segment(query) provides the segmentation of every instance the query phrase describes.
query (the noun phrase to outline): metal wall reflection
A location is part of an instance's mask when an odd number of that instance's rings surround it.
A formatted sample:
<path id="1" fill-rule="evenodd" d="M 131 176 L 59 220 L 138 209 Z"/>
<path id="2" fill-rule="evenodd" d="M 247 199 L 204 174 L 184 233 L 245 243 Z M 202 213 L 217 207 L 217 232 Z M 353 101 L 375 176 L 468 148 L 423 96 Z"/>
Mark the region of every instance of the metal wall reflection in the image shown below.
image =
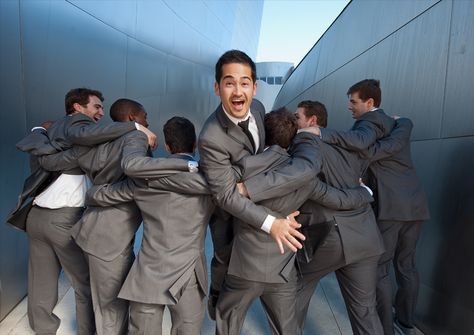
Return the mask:
<path id="1" fill-rule="evenodd" d="M 330 128 L 347 129 L 354 123 L 347 109 L 346 91 L 354 83 L 365 78 L 377 78 L 381 80 L 383 94 L 382 106 L 387 113 L 409 117 L 414 121 L 412 152 L 417 171 L 429 196 L 431 220 L 425 224 L 418 247 L 417 260 L 421 278 L 421 283 L 417 313 L 417 326 L 427 334 L 474 334 L 474 287 L 474 264 L 472 260 L 474 249 L 471 239 L 474 234 L 474 179 L 471 174 L 474 169 L 474 114 L 472 106 L 472 89 L 474 82 L 474 2 L 458 0 L 424 1 L 393 1 L 353 0 L 315 45 L 285 83 L 276 100 L 274 107 L 287 106 L 294 109 L 299 101 L 307 99 L 320 100 L 328 107 Z"/>
<path id="2" fill-rule="evenodd" d="M 0 217 L 4 218 L 14 204 L 28 170 L 26 155 L 17 152 L 14 145 L 33 126 L 45 120 L 60 118 L 64 113 L 64 95 L 70 88 L 83 86 L 101 90 L 104 94 L 106 110 L 117 98 L 126 97 L 140 101 L 147 110 L 151 129 L 157 133 L 163 145 L 162 124 L 173 115 L 185 116 L 195 123 L 198 132 L 205 119 L 217 106 L 218 100 L 213 91 L 214 64 L 223 52 L 232 48 L 239 48 L 255 59 L 264 1 L 154 1 L 132 0 L 115 1 L 43 0 L 0 0 L 1 68 L 1 123 L 4 128 L 1 133 L 1 192 Z M 27 248 L 25 235 L 4 225 L 0 225 L 0 321 L 26 293 Z"/>

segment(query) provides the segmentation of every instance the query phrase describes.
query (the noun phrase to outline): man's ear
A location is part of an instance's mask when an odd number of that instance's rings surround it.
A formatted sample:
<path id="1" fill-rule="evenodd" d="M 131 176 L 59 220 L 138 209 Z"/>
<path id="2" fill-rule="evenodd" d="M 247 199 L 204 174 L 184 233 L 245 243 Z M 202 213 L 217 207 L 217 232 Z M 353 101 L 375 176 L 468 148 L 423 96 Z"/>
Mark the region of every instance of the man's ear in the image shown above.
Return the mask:
<path id="1" fill-rule="evenodd" d="M 369 98 L 367 101 L 367 105 L 369 109 L 370 110 L 374 108 L 375 104 L 374 100 L 373 98 Z"/>
<path id="2" fill-rule="evenodd" d="M 214 84 L 214 91 L 216 96 L 220 96 L 219 84 L 216 82 Z"/>
<path id="3" fill-rule="evenodd" d="M 170 154 L 172 153 L 171 150 L 171 149 L 168 144 L 165 143 L 165 147 L 166 151 Z"/>
<path id="4" fill-rule="evenodd" d="M 81 112 L 82 107 L 83 109 L 82 105 L 81 105 L 78 103 L 74 103 L 73 105 L 73 109 L 77 112 Z"/>
<path id="5" fill-rule="evenodd" d="M 318 126 L 317 120 L 317 116 L 316 115 L 312 115 L 310 118 L 310 126 Z"/>
<path id="6" fill-rule="evenodd" d="M 195 141 L 193 142 L 192 153 L 194 154 L 196 148 L 197 142 Z"/>

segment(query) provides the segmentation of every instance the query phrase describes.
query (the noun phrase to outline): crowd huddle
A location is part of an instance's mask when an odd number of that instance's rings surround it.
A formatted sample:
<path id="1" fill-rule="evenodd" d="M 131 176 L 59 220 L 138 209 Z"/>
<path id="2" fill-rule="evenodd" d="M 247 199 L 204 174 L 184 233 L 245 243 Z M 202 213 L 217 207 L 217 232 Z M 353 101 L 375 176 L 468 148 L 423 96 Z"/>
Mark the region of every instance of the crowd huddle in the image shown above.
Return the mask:
<path id="1" fill-rule="evenodd" d="M 429 219 L 427 199 L 411 160 L 410 139 L 413 124 L 408 118 L 387 116 L 381 108 L 380 81 L 373 79 L 362 80 L 347 89 L 348 107 L 355 121 L 351 129 L 343 131 L 328 128 L 328 115 L 325 105 L 319 101 L 303 100 L 293 112 L 284 107 L 267 113 L 261 103 L 253 98 L 257 90 L 255 62 L 241 50 L 229 50 L 216 62 L 214 91 L 222 102 L 208 118 L 197 138 L 194 125 L 187 118 L 176 116 L 166 121 L 163 128 L 166 157 L 153 157 L 152 151 L 157 145 L 157 136 L 148 128 L 147 113 L 139 102 L 122 97 L 110 106 L 111 124 L 102 124 L 104 97 L 100 91 L 83 88 L 70 89 L 65 98 L 66 115 L 53 122 L 44 122 L 17 143 L 17 149 L 30 154 L 31 174 L 26 180 L 17 204 L 7 222 L 27 232 L 29 249 L 28 288 L 28 316 L 31 328 L 38 334 L 56 334 L 60 321 L 53 311 L 58 299 L 58 277 L 62 268 L 75 291 L 77 335 L 161 334 L 164 308 L 169 308 L 172 323 L 171 334 L 191 335 L 200 333 L 206 309 L 216 325 L 216 335 L 240 334 L 247 311 L 257 297 L 261 301 L 272 334 L 290 335 L 303 334 L 306 318 L 311 316 L 310 301 L 321 278 L 334 271 L 341 290 L 354 334 L 394 335 L 394 324 L 406 334 L 415 334 L 414 319 L 418 287 L 415 252 L 423 221 Z M 209 284 L 204 242 L 209 226 L 214 252 L 210 266 L 211 280 Z M 133 249 L 135 233 L 143 222 L 143 238 L 136 259 Z M 394 300 L 390 271 L 393 263 L 398 288 Z"/>

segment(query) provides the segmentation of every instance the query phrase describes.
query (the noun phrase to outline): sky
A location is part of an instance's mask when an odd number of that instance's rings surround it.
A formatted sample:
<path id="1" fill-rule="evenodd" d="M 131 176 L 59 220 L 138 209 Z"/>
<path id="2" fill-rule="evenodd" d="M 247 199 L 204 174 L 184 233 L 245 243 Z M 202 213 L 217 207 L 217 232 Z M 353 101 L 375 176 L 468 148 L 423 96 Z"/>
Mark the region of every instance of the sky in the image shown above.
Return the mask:
<path id="1" fill-rule="evenodd" d="M 265 0 L 263 9 L 262 22 L 259 43 L 256 60 L 257 62 L 272 61 L 279 61 L 292 62 L 296 66 L 309 51 L 349 2 L 349 0 L 300 0 L 296 1 L 286 0 Z"/>

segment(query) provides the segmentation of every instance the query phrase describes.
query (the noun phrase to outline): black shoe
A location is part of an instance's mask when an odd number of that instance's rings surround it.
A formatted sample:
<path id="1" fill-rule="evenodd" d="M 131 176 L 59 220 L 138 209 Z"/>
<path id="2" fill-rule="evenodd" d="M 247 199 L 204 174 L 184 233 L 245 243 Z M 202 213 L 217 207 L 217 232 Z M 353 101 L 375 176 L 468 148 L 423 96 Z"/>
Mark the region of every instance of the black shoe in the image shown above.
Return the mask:
<path id="1" fill-rule="evenodd" d="M 216 317 L 216 309 L 217 301 L 219 296 L 219 292 L 212 289 L 211 288 L 209 295 L 207 309 L 208 307 L 208 314 L 210 319 L 215 321 Z"/>
<path id="2" fill-rule="evenodd" d="M 415 328 L 413 327 L 409 327 L 403 324 L 396 318 L 395 317 L 394 322 L 395 329 L 397 332 L 395 333 L 398 333 L 406 335 L 416 335 L 417 333 Z"/>

